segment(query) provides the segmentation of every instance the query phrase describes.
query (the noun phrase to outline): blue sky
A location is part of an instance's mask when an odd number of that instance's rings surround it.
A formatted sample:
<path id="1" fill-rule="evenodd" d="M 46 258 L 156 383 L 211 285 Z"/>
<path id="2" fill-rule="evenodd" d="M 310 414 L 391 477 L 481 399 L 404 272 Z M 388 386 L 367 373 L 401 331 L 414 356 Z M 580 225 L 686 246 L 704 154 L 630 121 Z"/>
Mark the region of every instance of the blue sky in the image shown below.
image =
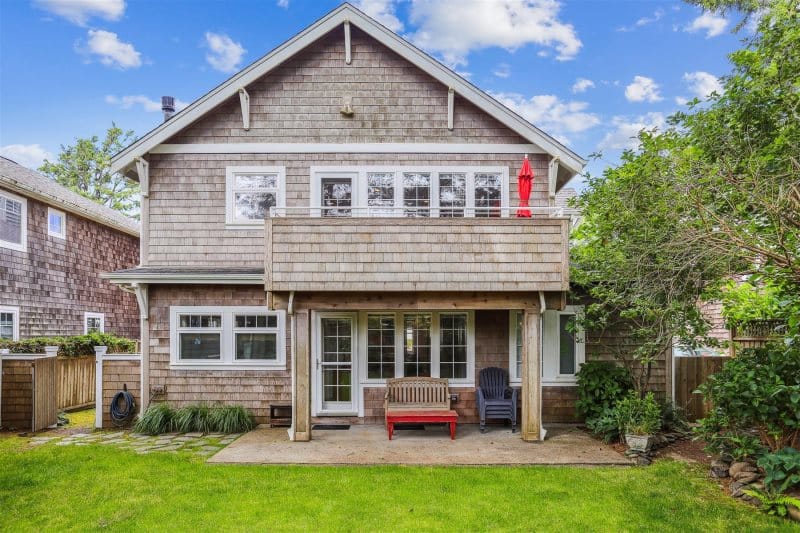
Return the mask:
<path id="1" fill-rule="evenodd" d="M 717 78 L 730 72 L 727 54 L 740 47 L 744 33 L 730 33 L 741 18 L 707 13 L 681 2 L 638 1 L 472 0 L 358 0 L 354 4 L 458 71 L 583 156 L 602 150 L 604 159 L 588 165 L 592 174 L 617 161 L 620 153 L 639 129 L 659 125 L 687 99 L 703 95 L 718 86 Z M 112 121 L 140 136 L 161 121 L 159 97 L 172 94 L 182 103 L 191 102 L 340 4 L 329 0 L 7 0 L 0 3 L 0 150 L 5 155 L 33 168 L 76 138 L 103 134 Z"/>

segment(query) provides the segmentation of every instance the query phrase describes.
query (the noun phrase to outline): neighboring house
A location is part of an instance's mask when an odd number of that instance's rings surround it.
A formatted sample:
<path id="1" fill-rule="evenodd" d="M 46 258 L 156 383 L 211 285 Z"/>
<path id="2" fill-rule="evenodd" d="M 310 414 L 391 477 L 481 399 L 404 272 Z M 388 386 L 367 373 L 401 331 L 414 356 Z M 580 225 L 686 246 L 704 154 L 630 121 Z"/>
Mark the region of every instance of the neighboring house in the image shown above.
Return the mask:
<path id="1" fill-rule="evenodd" d="M 556 193 L 585 166 L 582 158 L 444 66 L 346 3 L 216 88 L 116 155 L 111 166 L 142 183 L 142 249 L 140 266 L 111 273 L 105 277 L 137 292 L 142 308 L 142 403 L 147 404 L 152 393 L 176 406 L 197 402 L 239 403 L 252 410 L 259 422 L 268 422 L 269 404 L 294 404 L 293 440 L 309 440 L 313 422 L 328 417 L 358 423 L 382 422 L 385 379 L 403 376 L 448 377 L 462 422 L 477 422 L 475 387 L 481 367 L 505 367 L 522 395 L 522 438 L 535 441 L 542 436 L 540 423 L 573 420 L 575 373 L 585 358 L 586 344 L 568 325 L 581 308 L 567 305 L 569 218 L 557 216 Z M 530 197 L 533 218 L 517 218 L 517 172 L 526 154 L 536 175 Z"/>
<path id="2" fill-rule="evenodd" d="M 139 318 L 135 296 L 100 278 L 99 273 L 137 265 L 139 252 L 139 224 L 115 211 L 74 193 L 50 179 L 5 158 L 0 158 L 0 338 L 17 340 L 36 336 L 77 335 L 93 331 L 102 331 L 132 338 L 139 337 Z"/>

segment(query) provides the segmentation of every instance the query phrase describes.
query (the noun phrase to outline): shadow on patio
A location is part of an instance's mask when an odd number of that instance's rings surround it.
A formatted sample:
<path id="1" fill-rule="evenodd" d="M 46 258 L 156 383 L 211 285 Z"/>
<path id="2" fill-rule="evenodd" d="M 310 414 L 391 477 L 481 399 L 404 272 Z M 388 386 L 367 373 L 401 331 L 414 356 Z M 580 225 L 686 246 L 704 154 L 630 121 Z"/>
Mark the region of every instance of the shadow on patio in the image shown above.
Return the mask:
<path id="1" fill-rule="evenodd" d="M 385 428 L 378 425 L 356 425 L 347 430 L 314 430 L 312 442 L 289 442 L 285 429 L 259 428 L 243 436 L 208 460 L 212 463 L 301 464 L 359 464 L 460 465 L 632 465 L 631 461 L 610 447 L 592 438 L 584 432 L 571 425 L 547 425 L 547 439 L 543 442 L 532 443 L 524 442 L 517 433 L 512 433 L 508 427 L 494 426 L 485 434 L 481 434 L 477 425 L 459 424 L 455 442 L 450 440 L 447 428 L 439 426 L 426 426 L 425 430 L 396 430 L 394 439 L 389 442 Z"/>

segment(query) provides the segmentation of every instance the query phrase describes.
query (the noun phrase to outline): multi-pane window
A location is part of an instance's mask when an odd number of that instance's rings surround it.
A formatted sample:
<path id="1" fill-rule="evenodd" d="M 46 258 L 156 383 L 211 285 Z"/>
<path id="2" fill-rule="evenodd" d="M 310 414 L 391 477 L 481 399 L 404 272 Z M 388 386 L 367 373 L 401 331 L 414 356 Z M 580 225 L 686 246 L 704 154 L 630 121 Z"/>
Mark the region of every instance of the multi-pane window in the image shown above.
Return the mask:
<path id="1" fill-rule="evenodd" d="M 322 178 L 321 183 L 321 194 L 322 216 L 329 217 L 351 217 L 353 201 L 352 178 Z"/>
<path id="2" fill-rule="evenodd" d="M 348 318 L 326 318 L 321 319 L 322 335 L 322 366 L 323 398 L 324 402 L 350 402 L 352 397 L 352 320 Z"/>
<path id="3" fill-rule="evenodd" d="M 464 209 L 467 203 L 466 192 L 466 174 L 462 173 L 439 173 L 439 217 L 463 217 L 465 212 Z"/>
<path id="4" fill-rule="evenodd" d="M 88 313 L 84 313 L 84 331 L 86 334 L 96 332 L 104 332 L 104 314 L 100 313 Z"/>
<path id="5" fill-rule="evenodd" d="M 404 315 L 403 337 L 404 351 L 403 368 L 404 376 L 431 376 L 431 314 L 416 313 Z"/>
<path id="6" fill-rule="evenodd" d="M 452 379 L 465 379 L 467 375 L 468 360 L 467 349 L 467 314 L 461 314 L 441 313 L 439 319 L 439 346 L 440 376 Z"/>
<path id="7" fill-rule="evenodd" d="M 395 187 L 394 182 L 395 178 L 394 173 L 388 172 L 371 172 L 367 174 L 367 204 L 370 216 L 392 216 L 393 212 L 390 208 L 394 206 Z"/>
<path id="8" fill-rule="evenodd" d="M 370 314 L 367 318 L 367 379 L 378 379 L 393 378 L 395 374 L 395 316 L 391 314 Z"/>
<path id="9" fill-rule="evenodd" d="M 27 204 L 25 199 L 4 193 L 0 193 L 0 247 L 8 248 L 21 251 L 25 251 L 26 241 L 26 212 Z"/>
<path id="10" fill-rule="evenodd" d="M 258 225 L 269 216 L 271 208 L 282 206 L 284 172 L 282 168 L 276 167 L 228 167 L 226 184 L 228 200 L 226 222 L 232 224 Z"/>
<path id="11" fill-rule="evenodd" d="M 64 212 L 56 210 L 52 208 L 48 208 L 48 235 L 62 239 L 66 239 L 66 216 Z"/>
<path id="12" fill-rule="evenodd" d="M 543 383 L 550 385 L 575 384 L 577 373 L 585 359 L 585 334 L 577 318 L 582 312 L 582 306 L 568 305 L 564 311 L 547 310 L 542 313 L 541 374 Z M 519 383 L 522 375 L 523 311 L 512 311 L 509 316 L 511 321 L 509 329 L 509 371 L 512 382 Z"/>
<path id="13" fill-rule="evenodd" d="M 179 340 L 179 360 L 221 360 L 222 333 L 222 316 L 218 314 L 180 314 L 178 334 Z"/>
<path id="14" fill-rule="evenodd" d="M 0 307 L 0 339 L 11 340 L 18 340 L 18 330 L 19 326 L 18 322 L 19 318 L 19 309 L 15 307 Z"/>
<path id="15" fill-rule="evenodd" d="M 274 315 L 250 313 L 246 314 L 235 314 L 233 328 L 235 349 L 234 354 L 236 360 L 276 360 L 278 355 L 278 317 Z"/>
<path id="16" fill-rule="evenodd" d="M 564 375 L 573 375 L 576 371 L 576 347 L 575 324 L 575 315 L 567 314 L 559 314 L 559 374 Z"/>
<path id="17" fill-rule="evenodd" d="M 402 172 L 402 181 L 403 204 L 405 216 L 412 217 L 426 217 L 430 216 L 431 192 L 431 174 L 426 172 Z"/>
<path id="18" fill-rule="evenodd" d="M 502 205 L 502 176 L 498 173 L 491 173 L 477 172 L 474 178 L 475 217 L 501 217 L 501 212 L 500 208 Z"/>

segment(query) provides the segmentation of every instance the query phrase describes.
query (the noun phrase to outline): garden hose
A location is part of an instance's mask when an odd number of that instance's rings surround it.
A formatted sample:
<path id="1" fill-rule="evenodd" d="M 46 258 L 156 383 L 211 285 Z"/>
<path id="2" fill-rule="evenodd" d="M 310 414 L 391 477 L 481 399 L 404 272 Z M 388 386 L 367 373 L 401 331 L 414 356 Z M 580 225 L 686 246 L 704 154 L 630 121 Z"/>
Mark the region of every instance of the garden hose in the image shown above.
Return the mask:
<path id="1" fill-rule="evenodd" d="M 135 413 L 135 400 L 131 393 L 128 392 L 126 385 L 123 385 L 123 390 L 115 394 L 110 406 L 110 416 L 113 424 L 118 427 L 121 427 L 127 424 L 133 417 Z M 119 407 L 120 400 L 124 400 L 124 408 Z"/>

